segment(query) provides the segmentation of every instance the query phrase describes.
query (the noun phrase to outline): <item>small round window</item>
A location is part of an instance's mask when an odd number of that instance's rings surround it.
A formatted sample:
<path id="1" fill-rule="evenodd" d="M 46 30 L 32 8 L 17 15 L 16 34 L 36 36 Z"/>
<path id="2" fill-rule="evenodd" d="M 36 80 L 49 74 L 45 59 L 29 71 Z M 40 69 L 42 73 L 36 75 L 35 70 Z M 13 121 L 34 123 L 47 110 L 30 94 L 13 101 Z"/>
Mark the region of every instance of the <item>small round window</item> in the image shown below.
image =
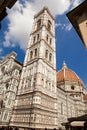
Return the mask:
<path id="1" fill-rule="evenodd" d="M 75 86 L 72 85 L 71 88 L 73 91 L 75 88 Z"/>

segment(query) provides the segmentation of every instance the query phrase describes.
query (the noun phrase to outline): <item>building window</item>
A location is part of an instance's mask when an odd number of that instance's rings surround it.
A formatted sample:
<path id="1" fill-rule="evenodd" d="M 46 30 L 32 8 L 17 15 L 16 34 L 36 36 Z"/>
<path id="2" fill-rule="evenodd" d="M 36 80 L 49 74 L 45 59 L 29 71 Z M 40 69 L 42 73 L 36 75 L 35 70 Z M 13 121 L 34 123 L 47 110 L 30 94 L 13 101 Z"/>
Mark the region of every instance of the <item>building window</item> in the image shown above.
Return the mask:
<path id="1" fill-rule="evenodd" d="M 35 56 L 37 56 L 37 47 L 35 50 Z"/>
<path id="2" fill-rule="evenodd" d="M 5 67 L 4 65 L 1 69 L 2 73 L 5 71 Z"/>
<path id="3" fill-rule="evenodd" d="M 63 103 L 61 103 L 61 115 L 63 115 Z"/>
<path id="4" fill-rule="evenodd" d="M 52 38 L 50 38 L 50 45 L 52 45 Z"/>
<path id="5" fill-rule="evenodd" d="M 52 91 L 55 92 L 55 87 L 56 86 L 52 85 Z"/>
<path id="6" fill-rule="evenodd" d="M 48 88 L 50 91 L 51 87 L 51 83 L 49 83 L 49 88 Z"/>
<path id="7" fill-rule="evenodd" d="M 37 28 L 38 30 L 41 25 L 41 20 L 40 18 L 37 22 Z"/>
<path id="8" fill-rule="evenodd" d="M 48 58 L 48 50 L 46 50 L 45 55 L 46 58 Z"/>
<path id="9" fill-rule="evenodd" d="M 52 24 L 50 20 L 48 20 L 48 24 L 47 27 L 50 32 L 51 28 Z"/>
<path id="10" fill-rule="evenodd" d="M 34 77 L 33 82 L 33 86 L 35 86 L 36 81 L 36 77 Z"/>
<path id="11" fill-rule="evenodd" d="M 37 35 L 37 39 L 38 41 L 40 37 L 38 33 Z"/>
<path id="12" fill-rule="evenodd" d="M 33 57 L 33 51 L 31 51 L 30 54 L 30 59 L 34 58 Z"/>
<path id="13" fill-rule="evenodd" d="M 48 39 L 49 37 L 47 33 L 46 40 L 48 43 Z"/>
<path id="14" fill-rule="evenodd" d="M 5 121 L 7 118 L 7 113 L 5 113 L 4 118 Z"/>
<path id="15" fill-rule="evenodd" d="M 35 43 L 36 37 L 34 35 L 33 39 L 33 43 Z"/>
<path id="16" fill-rule="evenodd" d="M 15 74 L 17 77 L 19 73 L 18 70 L 15 70 Z"/>
<path id="17" fill-rule="evenodd" d="M 6 83 L 6 89 L 8 89 L 9 85 L 9 83 Z"/>
<path id="18" fill-rule="evenodd" d="M 72 85 L 71 88 L 73 91 L 75 88 L 75 86 Z"/>
<path id="19" fill-rule="evenodd" d="M 46 89 L 48 85 L 48 81 L 46 81 Z"/>
<path id="20" fill-rule="evenodd" d="M 52 54 L 50 52 L 49 57 L 49 61 L 52 61 Z"/>
<path id="21" fill-rule="evenodd" d="M 11 103 L 11 100 L 8 100 L 8 105 L 12 104 Z"/>
<path id="22" fill-rule="evenodd" d="M 0 107 L 3 108 L 3 100 L 1 100 L 0 103 Z"/>

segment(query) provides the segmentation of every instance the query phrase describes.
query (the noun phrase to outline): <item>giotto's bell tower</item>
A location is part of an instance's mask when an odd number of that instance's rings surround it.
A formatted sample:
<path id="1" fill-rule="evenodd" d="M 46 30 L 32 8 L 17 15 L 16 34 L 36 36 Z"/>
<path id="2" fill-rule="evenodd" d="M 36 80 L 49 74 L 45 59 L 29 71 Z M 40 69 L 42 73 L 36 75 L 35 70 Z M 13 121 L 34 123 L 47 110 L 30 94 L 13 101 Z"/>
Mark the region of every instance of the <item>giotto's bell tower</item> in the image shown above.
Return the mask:
<path id="1" fill-rule="evenodd" d="M 49 11 L 46 7 L 34 16 L 34 21 L 31 34 L 30 33 L 30 37 L 27 49 L 23 68 L 19 86 L 16 102 L 13 115 L 11 122 L 11 126 L 12 125 L 24 128 L 34 128 L 43 129 L 47 128 L 48 129 L 52 129 L 57 128 L 57 118 L 56 91 L 56 66 L 55 47 L 55 37 L 54 22 L 54 18 Z"/>

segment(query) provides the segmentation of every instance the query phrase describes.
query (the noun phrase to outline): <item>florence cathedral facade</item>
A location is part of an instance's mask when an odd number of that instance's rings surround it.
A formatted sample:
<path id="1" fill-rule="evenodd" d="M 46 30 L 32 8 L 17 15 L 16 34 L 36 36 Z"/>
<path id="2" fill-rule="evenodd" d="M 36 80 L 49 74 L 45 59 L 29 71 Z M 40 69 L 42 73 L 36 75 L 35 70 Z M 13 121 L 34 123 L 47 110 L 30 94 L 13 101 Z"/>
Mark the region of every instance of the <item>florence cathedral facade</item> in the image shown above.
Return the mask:
<path id="1" fill-rule="evenodd" d="M 9 126 L 13 128 L 17 127 L 19 129 L 57 129 L 64 126 L 61 124 L 68 121 L 66 120 L 71 117 L 76 117 L 82 115 L 84 115 L 87 111 L 87 96 L 85 87 L 83 82 L 82 81 L 75 72 L 68 68 L 65 62 L 63 64 L 62 68 L 57 73 L 56 70 L 56 65 L 55 32 L 55 21 L 48 8 L 44 7 L 39 13 L 34 16 L 34 21 L 28 44 L 26 51 L 25 59 L 23 64 L 16 60 L 16 54 L 17 53 L 13 52 L 7 55 L 4 59 L 0 61 L 0 126 Z"/>

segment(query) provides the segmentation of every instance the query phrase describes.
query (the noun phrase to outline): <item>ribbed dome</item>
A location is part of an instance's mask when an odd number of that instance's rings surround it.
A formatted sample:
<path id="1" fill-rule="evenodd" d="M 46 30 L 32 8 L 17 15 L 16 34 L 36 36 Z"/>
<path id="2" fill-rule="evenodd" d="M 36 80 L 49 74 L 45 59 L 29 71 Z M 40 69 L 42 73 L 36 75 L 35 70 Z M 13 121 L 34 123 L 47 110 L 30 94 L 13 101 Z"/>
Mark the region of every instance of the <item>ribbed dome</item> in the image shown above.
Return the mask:
<path id="1" fill-rule="evenodd" d="M 87 93 L 83 98 L 87 103 Z"/>
<path id="2" fill-rule="evenodd" d="M 64 61 L 63 66 L 61 70 L 57 72 L 57 83 L 65 81 L 70 81 L 77 82 L 81 84 L 83 84 L 83 83 L 80 78 L 79 78 L 75 72 L 67 68 L 67 66 L 65 62 Z"/>

